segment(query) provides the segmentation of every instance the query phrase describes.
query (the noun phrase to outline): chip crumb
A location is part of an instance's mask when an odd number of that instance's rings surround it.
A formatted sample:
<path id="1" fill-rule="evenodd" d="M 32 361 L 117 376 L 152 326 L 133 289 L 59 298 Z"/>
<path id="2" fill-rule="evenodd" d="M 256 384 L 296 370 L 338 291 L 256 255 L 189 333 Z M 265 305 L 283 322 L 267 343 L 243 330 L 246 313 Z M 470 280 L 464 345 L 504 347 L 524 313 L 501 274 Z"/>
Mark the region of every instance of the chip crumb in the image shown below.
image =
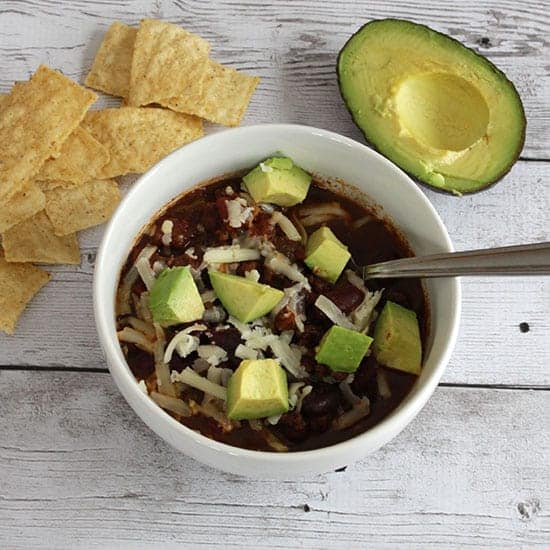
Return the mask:
<path id="1" fill-rule="evenodd" d="M 96 180 L 68 189 L 58 188 L 46 192 L 46 202 L 45 211 L 53 226 L 55 234 L 59 236 L 68 235 L 87 228 L 106 222 L 111 216 L 120 200 L 120 191 L 115 180 Z"/>
<path id="2" fill-rule="evenodd" d="M 135 41 L 132 62 L 128 100 L 130 105 L 139 106 L 151 104 L 168 97 L 172 97 L 187 89 L 201 90 L 203 81 L 206 74 L 210 46 L 207 41 L 173 24 L 151 19 L 143 19 L 140 24 Z"/>
<path id="3" fill-rule="evenodd" d="M 0 330 L 10 335 L 14 333 L 19 318 L 30 301 L 33 297 L 50 279 L 50 275 L 42 269 L 31 264 L 8 263 L 4 257 L 0 256 Z"/>
<path id="4" fill-rule="evenodd" d="M 80 264 L 80 253 L 77 239 L 75 234 L 60 236 L 55 235 L 53 226 L 45 212 L 42 211 L 32 217 L 14 226 L 2 234 L 2 243 L 5 255 L 5 259 L 9 262 L 37 262 L 57 264 Z"/>

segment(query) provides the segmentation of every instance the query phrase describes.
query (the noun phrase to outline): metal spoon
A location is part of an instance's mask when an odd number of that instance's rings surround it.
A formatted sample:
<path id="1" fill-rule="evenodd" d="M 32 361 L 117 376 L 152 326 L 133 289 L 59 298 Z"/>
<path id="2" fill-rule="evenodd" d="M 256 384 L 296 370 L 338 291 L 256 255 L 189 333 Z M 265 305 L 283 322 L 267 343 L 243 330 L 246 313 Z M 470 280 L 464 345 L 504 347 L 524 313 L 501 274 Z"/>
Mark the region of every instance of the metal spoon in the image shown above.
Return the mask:
<path id="1" fill-rule="evenodd" d="M 363 279 L 386 278 L 403 278 L 418 277 L 422 278 L 468 276 L 550 275 L 550 242 L 545 242 L 524 245 L 429 255 L 406 258 L 373 264 L 362 267 Z"/>

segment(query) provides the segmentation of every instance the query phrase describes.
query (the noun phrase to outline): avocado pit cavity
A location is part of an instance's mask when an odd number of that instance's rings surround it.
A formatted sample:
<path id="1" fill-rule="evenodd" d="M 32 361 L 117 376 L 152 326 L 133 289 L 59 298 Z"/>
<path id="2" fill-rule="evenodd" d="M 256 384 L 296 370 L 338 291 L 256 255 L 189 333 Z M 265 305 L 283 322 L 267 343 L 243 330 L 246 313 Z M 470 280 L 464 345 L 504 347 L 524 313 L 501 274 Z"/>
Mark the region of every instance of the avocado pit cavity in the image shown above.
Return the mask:
<path id="1" fill-rule="evenodd" d="M 395 95 L 395 105 L 400 125 L 419 143 L 430 148 L 458 152 L 466 150 L 486 135 L 490 116 L 489 109 L 484 98 L 477 88 L 463 78 L 449 73 L 438 72 L 409 75 L 400 82 Z"/>

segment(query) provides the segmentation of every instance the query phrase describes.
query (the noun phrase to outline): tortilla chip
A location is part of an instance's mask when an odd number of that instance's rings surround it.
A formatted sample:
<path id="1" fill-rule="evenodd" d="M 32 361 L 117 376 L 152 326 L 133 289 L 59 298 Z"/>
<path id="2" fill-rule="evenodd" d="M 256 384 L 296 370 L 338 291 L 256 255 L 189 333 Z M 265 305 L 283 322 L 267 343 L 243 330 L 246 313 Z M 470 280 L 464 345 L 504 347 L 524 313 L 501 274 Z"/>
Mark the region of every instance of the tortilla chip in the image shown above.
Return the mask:
<path id="1" fill-rule="evenodd" d="M 35 262 L 67 264 L 80 264 L 80 255 L 78 242 L 75 234 L 64 236 L 55 235 L 53 226 L 45 212 L 42 211 L 32 217 L 14 226 L 2 235 L 2 242 L 5 253 L 5 257 L 8 262 Z"/>
<path id="2" fill-rule="evenodd" d="M 18 191 L 6 201 L 0 203 L 0 233 L 29 218 L 38 212 L 44 209 L 45 203 L 45 196 L 41 189 L 33 182 L 28 182 L 23 185 L 20 191 Z"/>
<path id="3" fill-rule="evenodd" d="M 209 121 L 227 126 L 238 126 L 247 108 L 253 93 L 260 79 L 240 72 L 232 68 L 226 67 L 212 60 L 209 60 L 207 73 L 203 83 L 203 89 L 198 93 L 191 93 L 187 91 L 179 96 L 159 101 L 160 104 L 175 111 L 196 115 Z"/>
<path id="4" fill-rule="evenodd" d="M 0 111 L 0 188 L 0 200 L 8 198 L 21 189 L 24 183 L 32 179 L 47 158 L 57 155 L 63 143 L 79 124 L 88 108 L 96 98 L 95 94 L 48 67 L 41 65 L 29 81 L 15 84 Z"/>
<path id="5" fill-rule="evenodd" d="M 121 195 L 116 180 L 95 180 L 70 189 L 55 189 L 46 193 L 46 205 L 45 210 L 54 228 L 55 234 L 60 236 L 70 234 L 83 229 L 103 223 L 109 219 L 120 200 Z"/>
<path id="6" fill-rule="evenodd" d="M 105 179 L 129 173 L 142 173 L 168 154 L 182 145 L 200 137 L 203 133 L 202 122 L 199 118 L 159 108 L 122 107 L 115 109 L 108 109 L 88 112 L 83 122 L 83 126 L 100 142 L 109 150 L 110 161 L 102 170 L 100 178 Z"/>
<path id="7" fill-rule="evenodd" d="M 2 109 L 3 105 L 7 105 L 9 94 L 0 94 L 0 109 Z"/>
<path id="8" fill-rule="evenodd" d="M 62 146 L 59 157 L 54 159 L 48 159 L 43 165 L 36 178 L 42 180 L 59 180 L 79 184 L 86 182 L 95 177 L 107 163 L 109 159 L 109 154 L 106 148 L 100 143 L 88 132 L 79 126 L 68 138 Z"/>
<path id="9" fill-rule="evenodd" d="M 84 82 L 86 86 L 117 96 L 127 97 L 129 93 L 130 77 L 134 47 L 137 30 L 119 22 L 114 22 L 107 31 L 100 46 L 89 73 Z"/>
<path id="10" fill-rule="evenodd" d="M 60 180 L 36 180 L 34 183 L 41 189 L 43 193 L 59 188 L 70 189 L 82 184 Z"/>
<path id="11" fill-rule="evenodd" d="M 50 275 L 45 271 L 31 264 L 18 264 L 8 263 L 0 254 L 0 329 L 8 334 L 13 334 L 18 320 L 26 306 L 35 294 L 49 281 Z"/>
<path id="12" fill-rule="evenodd" d="M 140 24 L 135 41 L 130 80 L 129 104 L 135 106 L 151 104 L 163 99 L 180 95 L 181 91 L 202 86 L 202 82 L 205 77 L 210 46 L 205 40 L 174 25 L 156 20 L 144 19 Z"/>

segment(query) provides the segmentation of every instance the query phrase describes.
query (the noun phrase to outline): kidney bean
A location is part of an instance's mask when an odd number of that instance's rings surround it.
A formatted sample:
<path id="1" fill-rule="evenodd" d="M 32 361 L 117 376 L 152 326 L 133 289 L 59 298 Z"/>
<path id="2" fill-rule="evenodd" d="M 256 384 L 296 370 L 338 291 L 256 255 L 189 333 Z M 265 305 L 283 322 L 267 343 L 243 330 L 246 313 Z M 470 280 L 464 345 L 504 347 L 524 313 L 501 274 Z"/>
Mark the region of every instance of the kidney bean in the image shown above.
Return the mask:
<path id="1" fill-rule="evenodd" d="M 354 309 L 360 305 L 364 299 L 365 295 L 363 291 L 347 281 L 344 281 L 332 289 L 324 293 L 324 295 L 337 305 L 338 308 L 347 314 L 351 313 Z"/>
<path id="2" fill-rule="evenodd" d="M 275 317 L 274 322 L 275 329 L 279 331 L 294 330 L 296 327 L 295 314 L 286 306 L 280 310 Z"/>

